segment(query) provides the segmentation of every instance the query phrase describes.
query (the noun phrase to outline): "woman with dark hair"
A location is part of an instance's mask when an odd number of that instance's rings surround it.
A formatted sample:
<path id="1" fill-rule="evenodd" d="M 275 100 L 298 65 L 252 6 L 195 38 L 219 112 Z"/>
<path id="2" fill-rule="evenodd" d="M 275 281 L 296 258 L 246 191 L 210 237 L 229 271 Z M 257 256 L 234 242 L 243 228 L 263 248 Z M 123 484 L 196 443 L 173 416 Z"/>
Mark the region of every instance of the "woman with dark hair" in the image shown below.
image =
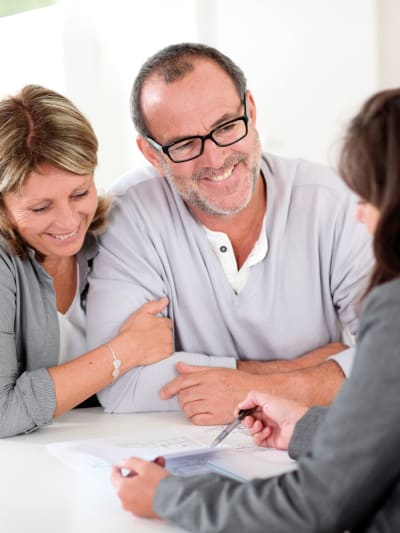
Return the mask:
<path id="1" fill-rule="evenodd" d="M 162 517 L 194 532 L 314 532 L 318 533 L 351 531 L 378 532 L 400 531 L 400 429 L 398 407 L 400 382 L 400 88 L 378 93 L 369 99 L 349 126 L 340 160 L 340 171 L 346 183 L 360 198 L 357 216 L 373 235 L 376 264 L 364 302 L 357 344 L 357 354 L 352 373 L 329 409 L 317 407 L 308 408 L 287 400 L 252 391 L 237 409 L 256 408 L 255 413 L 244 420 L 258 445 L 289 448 L 289 453 L 298 459 L 298 470 L 274 478 L 254 480 L 244 483 L 214 474 L 184 478 L 173 476 L 157 464 L 134 458 L 127 460 L 122 466 L 131 470 L 131 474 L 123 478 L 118 467 L 113 469 L 112 480 L 125 509 L 141 516 Z"/>
<path id="2" fill-rule="evenodd" d="M 135 366 L 153 363 L 169 355 L 172 350 L 172 325 L 169 319 L 157 316 L 167 305 L 167 298 L 145 304 L 122 325 L 118 333 L 106 344 L 87 352 L 85 330 L 85 298 L 88 287 L 87 278 L 92 261 L 97 252 L 96 234 L 104 227 L 110 200 L 97 196 L 93 173 L 97 163 L 97 139 L 89 122 L 68 99 L 53 91 L 40 86 L 28 85 L 16 95 L 0 100 L 0 438 L 31 431 L 49 423 L 52 419 L 82 402 Z"/>

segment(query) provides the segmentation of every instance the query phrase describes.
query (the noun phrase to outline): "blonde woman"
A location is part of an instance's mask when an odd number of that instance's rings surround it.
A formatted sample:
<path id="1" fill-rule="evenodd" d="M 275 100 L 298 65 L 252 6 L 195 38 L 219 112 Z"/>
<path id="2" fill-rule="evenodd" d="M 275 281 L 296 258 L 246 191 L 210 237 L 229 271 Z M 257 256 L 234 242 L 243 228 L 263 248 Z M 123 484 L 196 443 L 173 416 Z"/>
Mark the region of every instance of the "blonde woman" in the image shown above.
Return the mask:
<path id="1" fill-rule="evenodd" d="M 97 250 L 96 235 L 104 226 L 110 200 L 97 197 L 93 174 L 97 163 L 97 139 L 89 122 L 69 100 L 54 91 L 38 86 L 25 86 L 17 95 L 0 100 L 0 438 L 35 430 L 80 403 L 111 383 L 131 368 L 155 362 L 169 355 L 172 350 L 172 326 L 169 319 L 159 316 L 168 303 L 167 298 L 149 302 L 131 316 L 121 327 L 118 334 L 103 345 L 87 353 L 85 338 L 85 296 L 88 288 L 87 276 Z"/>

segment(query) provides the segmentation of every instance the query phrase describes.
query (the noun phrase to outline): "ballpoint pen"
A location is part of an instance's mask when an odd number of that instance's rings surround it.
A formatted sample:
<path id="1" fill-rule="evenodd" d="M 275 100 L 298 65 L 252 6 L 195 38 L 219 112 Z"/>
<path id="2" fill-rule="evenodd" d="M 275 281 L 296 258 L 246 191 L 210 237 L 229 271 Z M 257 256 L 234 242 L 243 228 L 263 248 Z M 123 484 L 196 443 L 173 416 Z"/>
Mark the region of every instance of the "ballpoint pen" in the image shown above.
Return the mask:
<path id="1" fill-rule="evenodd" d="M 250 415 L 256 411 L 257 407 L 249 409 L 240 410 L 237 418 L 232 421 L 229 425 L 225 427 L 222 431 L 214 440 L 211 445 L 211 447 L 214 447 L 221 443 L 236 427 L 240 425 L 241 421 L 247 416 Z"/>

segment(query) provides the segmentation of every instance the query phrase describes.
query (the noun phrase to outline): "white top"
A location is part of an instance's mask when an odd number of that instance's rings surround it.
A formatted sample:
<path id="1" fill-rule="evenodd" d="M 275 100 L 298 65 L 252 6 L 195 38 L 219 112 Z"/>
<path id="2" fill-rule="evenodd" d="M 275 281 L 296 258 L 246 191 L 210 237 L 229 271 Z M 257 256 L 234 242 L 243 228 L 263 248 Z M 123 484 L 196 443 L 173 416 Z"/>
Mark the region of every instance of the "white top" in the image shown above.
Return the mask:
<path id="1" fill-rule="evenodd" d="M 233 290 L 237 294 L 242 290 L 249 278 L 251 267 L 262 261 L 268 252 L 268 240 L 265 228 L 265 215 L 258 239 L 242 267 L 238 270 L 234 251 L 230 239 L 225 233 L 221 232 L 213 231 L 203 226 L 206 232 L 207 237 L 212 247 Z"/>
<path id="2" fill-rule="evenodd" d="M 58 312 L 60 339 L 59 364 L 62 364 L 79 356 L 87 351 L 86 336 L 86 323 L 85 314 L 81 304 L 81 300 L 79 292 L 79 270 L 77 266 L 77 286 L 74 298 L 69 308 L 65 314 Z"/>

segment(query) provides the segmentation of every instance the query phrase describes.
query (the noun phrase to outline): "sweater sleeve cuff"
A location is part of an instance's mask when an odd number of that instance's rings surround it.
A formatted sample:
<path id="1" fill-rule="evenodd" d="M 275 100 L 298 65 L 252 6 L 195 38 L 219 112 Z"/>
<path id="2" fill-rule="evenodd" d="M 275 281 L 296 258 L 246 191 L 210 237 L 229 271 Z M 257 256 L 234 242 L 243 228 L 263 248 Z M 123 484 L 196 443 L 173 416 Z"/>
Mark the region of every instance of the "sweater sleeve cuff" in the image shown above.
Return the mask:
<path id="1" fill-rule="evenodd" d="M 25 398 L 25 404 L 29 412 L 31 418 L 35 425 L 28 431 L 33 431 L 38 428 L 51 422 L 56 405 L 56 399 L 54 385 L 53 381 L 48 371 L 43 368 L 24 373 L 19 377 L 18 384 L 22 393 Z"/>
<path id="2" fill-rule="evenodd" d="M 229 356 L 211 356 L 204 354 L 200 353 L 188 352 L 176 352 L 169 359 L 173 356 L 176 361 L 183 361 L 188 364 L 202 366 L 232 368 L 236 369 L 236 358 Z"/>
<path id="3" fill-rule="evenodd" d="M 236 366 L 237 360 L 233 357 L 217 357 L 213 356 L 215 357 L 209 357 L 209 366 L 212 367 L 220 367 L 236 369 L 238 367 Z"/>
<path id="4" fill-rule="evenodd" d="M 329 359 L 334 360 L 339 365 L 346 377 L 350 377 L 349 376 L 351 372 L 354 360 L 355 352 L 355 347 L 351 347 L 328 358 Z"/>

